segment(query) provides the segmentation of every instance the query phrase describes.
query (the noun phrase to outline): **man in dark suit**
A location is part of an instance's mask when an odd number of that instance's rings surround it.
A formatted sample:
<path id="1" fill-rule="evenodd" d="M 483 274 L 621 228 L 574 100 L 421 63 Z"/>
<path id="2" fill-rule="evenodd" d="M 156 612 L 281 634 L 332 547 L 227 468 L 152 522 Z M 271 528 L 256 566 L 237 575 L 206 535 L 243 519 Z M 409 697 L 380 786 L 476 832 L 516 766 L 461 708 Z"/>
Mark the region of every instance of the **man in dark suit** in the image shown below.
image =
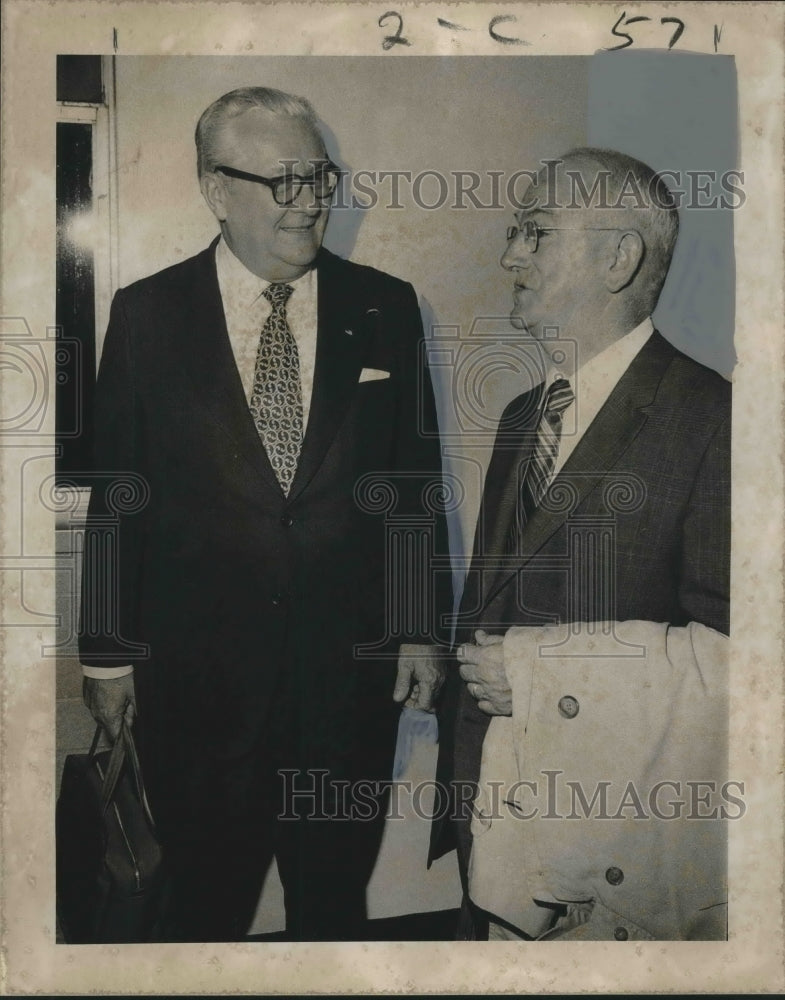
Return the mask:
<path id="1" fill-rule="evenodd" d="M 667 274 L 678 230 L 678 211 L 660 178 L 639 161 L 608 150 L 576 150 L 540 172 L 510 233 L 501 264 L 515 276 L 513 323 L 538 340 L 550 360 L 543 383 L 512 401 L 501 418 L 478 521 L 472 565 L 462 603 L 458 656 L 461 680 L 451 677 L 442 726 L 441 778 L 458 782 L 456 832 L 471 926 L 464 934 L 523 940 L 544 937 L 603 939 L 725 937 L 726 787 L 730 524 L 730 384 L 683 354 L 653 329 L 650 317 Z"/>
<path id="2" fill-rule="evenodd" d="M 246 935 L 273 854 L 284 886 L 288 936 L 298 940 L 363 938 L 366 888 L 379 846 L 401 701 L 428 711 L 441 680 L 434 629 L 448 599 L 431 593 L 418 565 L 392 563 L 387 516 L 400 517 L 431 544 L 444 545 L 444 518 L 428 499 L 441 478 L 432 387 L 421 361 L 422 326 L 413 287 L 382 272 L 340 259 L 321 247 L 339 171 L 327 156 L 312 107 L 302 99 L 271 89 L 247 88 L 224 95 L 204 112 L 195 131 L 201 192 L 220 225 L 221 237 L 200 254 L 119 291 L 115 296 L 97 384 L 95 484 L 91 498 L 84 565 L 81 649 L 87 706 L 113 737 L 135 715 L 144 770 L 174 887 L 162 935 L 179 940 L 234 940 Z M 423 598 L 421 614 L 409 616 L 395 601 L 416 583 Z M 124 481 L 141 495 L 117 505 Z"/>

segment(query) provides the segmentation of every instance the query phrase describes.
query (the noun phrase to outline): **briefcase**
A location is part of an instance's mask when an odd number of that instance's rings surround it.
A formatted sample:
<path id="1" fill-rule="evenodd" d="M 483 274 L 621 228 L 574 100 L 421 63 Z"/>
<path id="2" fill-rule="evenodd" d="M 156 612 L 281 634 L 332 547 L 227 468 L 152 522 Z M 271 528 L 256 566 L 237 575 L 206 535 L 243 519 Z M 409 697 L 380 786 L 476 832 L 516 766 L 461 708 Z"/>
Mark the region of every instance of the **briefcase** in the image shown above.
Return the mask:
<path id="1" fill-rule="evenodd" d="M 153 939 L 160 916 L 165 882 L 162 852 L 157 838 L 131 730 L 123 720 L 121 732 L 111 751 L 96 752 L 100 731 L 98 726 L 89 754 L 67 756 L 56 811 L 56 882 L 58 918 L 67 944 L 145 942 Z"/>

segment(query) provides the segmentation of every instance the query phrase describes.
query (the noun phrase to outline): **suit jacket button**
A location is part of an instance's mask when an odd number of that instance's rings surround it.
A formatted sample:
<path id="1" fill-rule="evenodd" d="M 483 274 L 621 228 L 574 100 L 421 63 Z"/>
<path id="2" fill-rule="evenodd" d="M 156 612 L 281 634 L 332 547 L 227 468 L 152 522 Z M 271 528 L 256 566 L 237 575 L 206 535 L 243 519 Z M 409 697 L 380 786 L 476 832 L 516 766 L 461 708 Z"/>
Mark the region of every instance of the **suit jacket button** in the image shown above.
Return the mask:
<path id="1" fill-rule="evenodd" d="M 277 592 L 272 598 L 272 602 L 271 602 L 274 607 L 279 607 L 281 604 L 283 599 L 281 594 Z"/>
<path id="2" fill-rule="evenodd" d="M 291 527 L 293 523 L 293 518 L 287 514 L 284 514 L 280 520 L 281 524 L 285 527 Z"/>
<path id="3" fill-rule="evenodd" d="M 616 886 L 621 884 L 625 877 L 623 872 L 619 867 L 611 866 L 606 870 L 605 877 L 607 882 L 611 885 Z"/>
<path id="4" fill-rule="evenodd" d="M 579 709 L 579 703 L 577 699 L 571 696 L 566 696 L 561 697 L 558 703 L 558 708 L 559 712 L 564 718 L 571 719 L 578 715 Z"/>
<path id="5" fill-rule="evenodd" d="M 629 935 L 627 930 L 623 927 L 617 927 L 614 931 L 614 936 L 615 940 L 622 941 L 628 940 Z"/>

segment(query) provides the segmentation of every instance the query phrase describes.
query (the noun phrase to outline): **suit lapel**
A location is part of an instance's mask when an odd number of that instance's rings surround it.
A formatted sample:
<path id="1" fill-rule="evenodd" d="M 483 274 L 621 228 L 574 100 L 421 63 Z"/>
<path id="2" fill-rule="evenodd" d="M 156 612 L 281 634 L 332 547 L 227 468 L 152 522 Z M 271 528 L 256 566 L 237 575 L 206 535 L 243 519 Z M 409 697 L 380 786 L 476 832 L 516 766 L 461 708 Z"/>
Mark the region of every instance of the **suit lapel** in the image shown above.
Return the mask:
<path id="1" fill-rule="evenodd" d="M 520 404 L 511 412 L 506 410 L 497 433 L 493 454 L 486 479 L 489 485 L 488 493 L 483 498 L 480 518 L 478 522 L 481 535 L 477 540 L 475 548 L 489 556 L 505 554 L 511 526 L 515 518 L 521 483 L 528 467 L 536 436 L 537 425 L 541 414 L 541 406 L 544 386 L 540 386 L 520 397 Z"/>
<path id="2" fill-rule="evenodd" d="M 350 265 L 326 251 L 322 250 L 317 261 L 318 299 L 317 306 L 318 322 L 313 391 L 308 422 L 302 450 L 290 494 L 292 498 L 303 491 L 321 464 L 337 432 L 354 395 L 362 367 L 364 343 L 368 327 L 368 317 L 356 282 L 351 282 Z"/>
<path id="3" fill-rule="evenodd" d="M 572 502 L 558 512 L 538 508 L 529 519 L 523 536 L 520 562 L 514 569 L 502 571 L 486 593 L 485 603 L 490 602 L 502 588 L 515 578 L 523 565 L 530 561 L 599 483 L 615 467 L 647 421 L 649 408 L 653 402 L 663 375 L 675 352 L 671 345 L 655 332 L 633 361 L 588 429 L 554 482 L 564 481 L 572 494 Z"/>
<path id="4" fill-rule="evenodd" d="M 178 352 L 182 368 L 214 420 L 231 438 L 238 452 L 267 484 L 280 492 L 280 486 L 252 419 L 232 351 L 221 301 L 214 258 L 215 243 L 194 259 L 192 269 L 184 282 L 182 299 L 185 304 L 178 321 L 183 341 Z M 308 423 L 297 471 L 290 492 L 290 499 L 302 492 L 321 464 L 351 402 L 362 366 L 364 342 L 370 319 L 363 300 L 358 302 L 359 288 L 351 281 L 350 264 L 323 250 L 317 261 L 318 285 L 318 325 L 313 392 Z"/>
<path id="5" fill-rule="evenodd" d="M 474 623 L 478 612 L 485 603 L 485 595 L 493 589 L 500 576 L 498 557 L 506 555 L 508 538 L 515 519 L 521 481 L 531 456 L 539 417 L 543 386 L 541 385 L 517 397 L 512 407 L 505 410 L 498 428 L 491 459 L 485 478 L 485 484 L 477 521 L 470 571 L 465 580 L 460 610 L 467 620 Z"/>
<path id="6" fill-rule="evenodd" d="M 280 487 L 252 419 L 229 339 L 222 305 L 215 264 L 215 240 L 208 249 L 194 259 L 193 268 L 184 282 L 183 291 L 184 308 L 179 320 L 183 343 L 178 351 L 179 365 L 192 383 L 203 405 L 210 413 L 214 422 L 228 434 L 236 450 L 266 483 L 280 491 Z"/>

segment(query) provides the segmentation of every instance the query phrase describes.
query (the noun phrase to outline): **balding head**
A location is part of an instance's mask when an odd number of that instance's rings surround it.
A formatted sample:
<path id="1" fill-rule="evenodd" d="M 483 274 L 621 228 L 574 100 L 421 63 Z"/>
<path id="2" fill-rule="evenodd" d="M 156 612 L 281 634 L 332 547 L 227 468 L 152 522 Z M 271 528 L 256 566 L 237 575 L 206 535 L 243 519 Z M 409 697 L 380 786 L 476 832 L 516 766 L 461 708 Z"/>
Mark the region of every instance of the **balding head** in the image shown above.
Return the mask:
<path id="1" fill-rule="evenodd" d="M 501 264 L 515 274 L 513 324 L 526 327 L 533 336 L 552 343 L 555 338 L 568 338 L 580 344 L 584 361 L 633 329 L 653 311 L 668 270 L 678 230 L 678 217 L 673 198 L 661 179 L 644 164 L 625 155 L 601 149 L 583 148 L 573 150 L 558 159 L 544 161 L 517 214 L 518 231 L 509 241 Z"/>
<path id="2" fill-rule="evenodd" d="M 650 313 L 654 308 L 667 275 L 679 229 L 679 219 L 675 199 L 661 177 L 651 168 L 635 158 L 613 150 L 580 146 L 553 160 L 547 161 L 527 195 L 524 208 L 529 209 L 534 202 L 550 209 L 564 209 L 572 219 L 585 212 L 583 224 L 634 230 L 640 234 L 645 249 L 635 279 L 635 294 Z"/>
<path id="3" fill-rule="evenodd" d="M 646 249 L 636 279 L 636 291 L 644 301 L 649 312 L 653 310 L 666 279 L 679 230 L 679 217 L 674 197 L 660 176 L 650 167 L 637 159 L 617 151 L 588 147 L 571 150 L 562 157 L 562 169 L 568 177 L 578 201 L 593 187 L 598 190 L 593 202 L 597 204 L 602 197 L 607 208 L 599 208 L 608 224 L 639 231 Z"/>

